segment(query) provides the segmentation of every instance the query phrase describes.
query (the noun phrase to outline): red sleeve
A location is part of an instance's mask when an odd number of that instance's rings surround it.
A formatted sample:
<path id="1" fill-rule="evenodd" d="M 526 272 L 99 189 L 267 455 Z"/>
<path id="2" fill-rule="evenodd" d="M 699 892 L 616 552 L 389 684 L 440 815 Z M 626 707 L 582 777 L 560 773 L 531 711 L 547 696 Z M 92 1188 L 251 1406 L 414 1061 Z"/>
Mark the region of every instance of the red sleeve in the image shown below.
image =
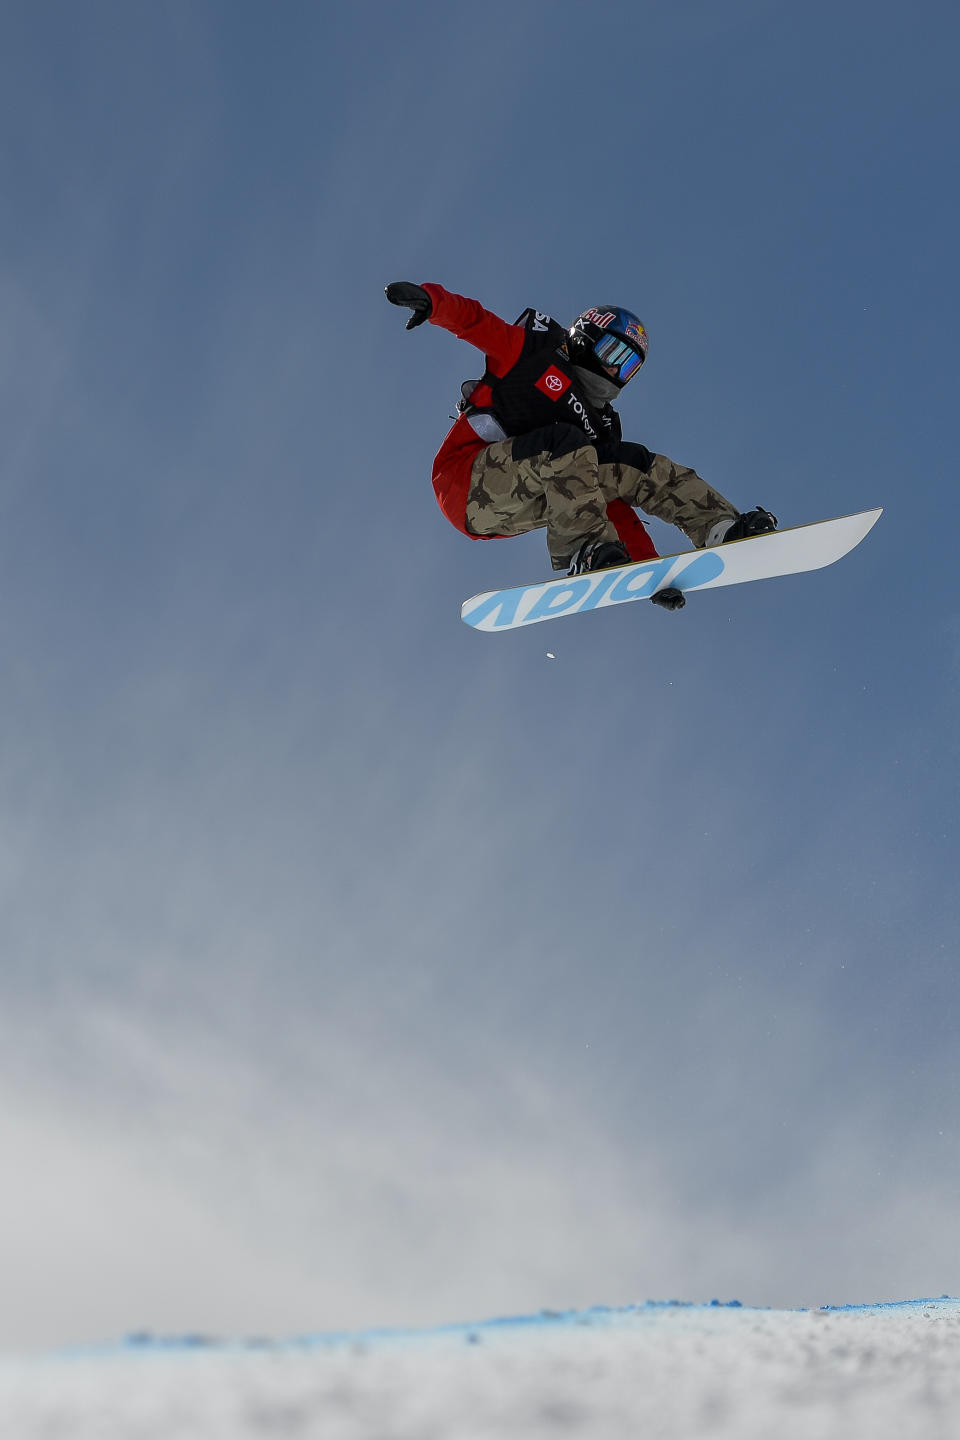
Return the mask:
<path id="1" fill-rule="evenodd" d="M 621 541 L 626 547 L 633 562 L 656 558 L 658 553 L 647 530 L 631 506 L 621 499 L 614 499 L 607 504 L 607 515 L 617 529 Z"/>
<path id="2" fill-rule="evenodd" d="M 433 307 L 430 322 L 442 327 L 481 350 L 488 359 L 490 369 L 497 375 L 505 374 L 519 357 L 523 346 L 525 333 L 522 327 L 509 324 L 474 300 L 447 291 L 440 285 L 428 283 L 421 286 L 430 297 Z"/>

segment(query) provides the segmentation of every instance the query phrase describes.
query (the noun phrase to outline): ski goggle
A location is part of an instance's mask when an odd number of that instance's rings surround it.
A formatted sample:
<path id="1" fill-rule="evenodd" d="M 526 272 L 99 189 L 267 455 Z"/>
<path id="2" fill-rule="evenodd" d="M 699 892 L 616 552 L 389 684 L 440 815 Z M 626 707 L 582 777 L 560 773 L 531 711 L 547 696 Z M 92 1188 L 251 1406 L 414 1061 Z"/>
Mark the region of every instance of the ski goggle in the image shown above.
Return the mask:
<path id="1" fill-rule="evenodd" d="M 622 383 L 626 383 L 639 369 L 644 363 L 645 355 L 640 351 L 616 334 L 608 334 L 601 337 L 594 347 L 594 353 L 603 365 L 615 370 L 617 379 Z"/>

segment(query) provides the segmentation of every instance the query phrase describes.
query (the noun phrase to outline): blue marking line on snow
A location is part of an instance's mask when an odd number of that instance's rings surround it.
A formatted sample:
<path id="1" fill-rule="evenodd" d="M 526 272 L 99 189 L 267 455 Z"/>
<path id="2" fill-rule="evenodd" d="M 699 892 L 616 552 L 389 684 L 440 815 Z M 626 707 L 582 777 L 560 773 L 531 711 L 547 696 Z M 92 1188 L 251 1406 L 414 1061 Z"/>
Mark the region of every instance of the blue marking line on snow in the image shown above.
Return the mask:
<path id="1" fill-rule="evenodd" d="M 372 1328 L 367 1330 L 322 1332 L 279 1338 L 220 1339 L 200 1334 L 158 1337 L 148 1332 L 135 1333 L 120 1341 L 72 1348 L 58 1352 L 52 1358 L 82 1361 L 91 1357 L 176 1354 L 184 1356 L 218 1352 L 286 1352 L 343 1347 L 361 1348 L 376 1344 L 417 1344 L 432 1340 L 460 1339 L 467 1343 L 482 1343 L 483 1337 L 516 1332 L 583 1327 L 596 1329 L 632 1327 L 639 1322 L 655 1321 L 658 1313 L 682 1311 L 685 1315 L 710 1314 L 720 1310 L 798 1315 L 812 1314 L 863 1314 L 960 1306 L 960 1299 L 944 1295 L 929 1299 L 838 1305 L 772 1311 L 770 1307 L 745 1306 L 739 1300 L 699 1302 L 673 1300 L 649 1301 L 626 1307 L 595 1306 L 584 1310 L 554 1311 L 546 1310 L 533 1314 L 490 1318 L 475 1323 L 457 1322 L 425 1328 Z"/>
<path id="2" fill-rule="evenodd" d="M 834 1313 L 859 1312 L 873 1312 L 888 1311 L 914 1307 L 925 1307 L 947 1303 L 952 1305 L 960 1303 L 956 1298 L 945 1294 L 935 1298 L 886 1302 L 879 1302 L 856 1304 L 832 1305 L 824 1305 L 820 1307 L 820 1311 Z"/>

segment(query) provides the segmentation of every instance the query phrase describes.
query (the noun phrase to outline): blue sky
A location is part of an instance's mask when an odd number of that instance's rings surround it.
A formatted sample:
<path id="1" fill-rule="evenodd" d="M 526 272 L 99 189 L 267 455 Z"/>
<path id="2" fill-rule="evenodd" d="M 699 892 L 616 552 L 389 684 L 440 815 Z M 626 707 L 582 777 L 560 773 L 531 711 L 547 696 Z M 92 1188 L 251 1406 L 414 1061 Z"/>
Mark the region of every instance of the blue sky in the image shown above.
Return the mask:
<path id="1" fill-rule="evenodd" d="M 103 4 L 6 5 L 0 27 L 0 418 L 0 674 L 0 1122 L 7 1172 L 0 1206 L 1 1344 L 53 1343 L 146 1328 L 280 1333 L 676 1296 L 790 1306 L 957 1292 L 957 712 L 960 618 L 955 577 L 956 11 L 950 4 L 827 3 L 491 4 L 481 18 L 444 5 Z M 599 302 L 634 308 L 651 332 L 650 360 L 620 406 L 626 435 L 697 469 L 740 506 L 767 505 L 788 525 L 883 504 L 886 514 L 858 552 L 825 573 L 704 594 L 675 616 L 637 605 L 496 637 L 469 632 L 457 615 L 468 594 L 549 574 L 541 535 L 482 546 L 457 535 L 435 507 L 428 475 L 462 379 L 478 373 L 474 351 L 430 326 L 409 334 L 381 291 L 389 279 L 436 280 L 512 318 L 530 303 L 564 320 Z"/>

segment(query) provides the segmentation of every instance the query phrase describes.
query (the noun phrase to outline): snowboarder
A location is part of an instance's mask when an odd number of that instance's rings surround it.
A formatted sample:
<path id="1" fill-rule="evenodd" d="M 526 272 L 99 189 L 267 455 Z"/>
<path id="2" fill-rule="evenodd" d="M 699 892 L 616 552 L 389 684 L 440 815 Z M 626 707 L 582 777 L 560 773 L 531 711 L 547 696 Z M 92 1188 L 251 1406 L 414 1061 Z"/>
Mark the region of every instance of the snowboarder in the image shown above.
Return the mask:
<path id="1" fill-rule="evenodd" d="M 474 301 L 432 284 L 417 285 L 406 281 L 386 285 L 387 300 L 412 311 L 407 330 L 429 320 L 473 344 L 484 353 L 486 369 L 481 379 L 464 383 L 458 416 L 433 463 L 433 486 L 442 511 L 455 527 L 472 538 L 503 538 L 545 527 L 552 566 L 573 575 L 655 557 L 658 552 L 633 507 L 677 526 L 697 548 L 771 531 L 777 520 L 761 507 L 743 514 L 695 472 L 622 437 L 620 419 L 611 402 L 645 363 L 648 333 L 634 313 L 617 306 L 598 306 L 582 312 L 568 330 L 545 314 L 528 308 L 512 326 Z M 679 590 L 664 589 L 651 598 L 666 609 L 681 609 L 685 599 Z"/>

